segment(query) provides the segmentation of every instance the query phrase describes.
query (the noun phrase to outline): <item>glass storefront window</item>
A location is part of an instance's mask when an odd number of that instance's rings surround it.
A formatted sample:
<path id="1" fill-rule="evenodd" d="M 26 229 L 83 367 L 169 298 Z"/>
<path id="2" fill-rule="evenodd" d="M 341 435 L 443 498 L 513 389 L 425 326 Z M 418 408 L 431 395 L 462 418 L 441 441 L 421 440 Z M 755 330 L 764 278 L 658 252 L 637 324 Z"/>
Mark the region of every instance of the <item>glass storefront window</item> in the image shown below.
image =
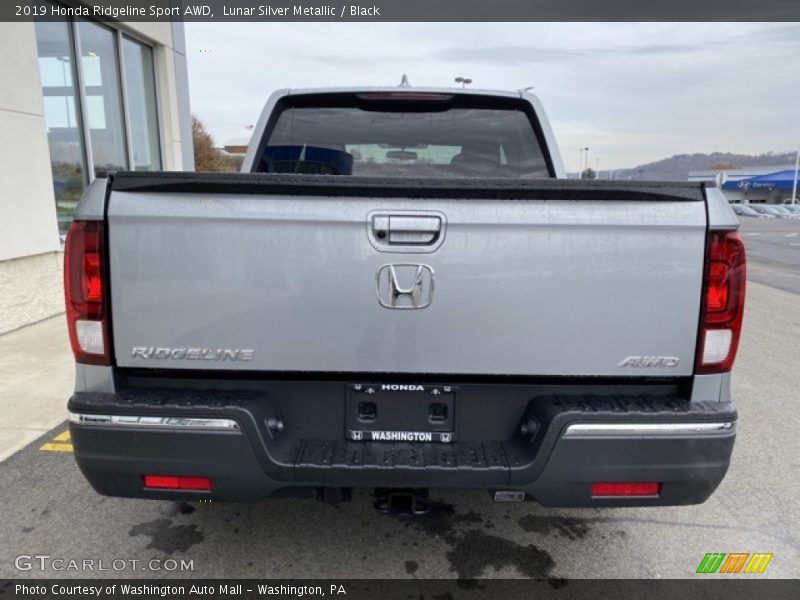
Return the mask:
<path id="1" fill-rule="evenodd" d="M 161 169 L 159 133 L 156 109 L 156 96 L 152 49 L 127 37 L 123 37 L 122 48 L 124 71 L 124 80 L 129 120 L 140 125 L 131 131 L 132 160 L 134 170 L 152 171 Z"/>
<path id="2" fill-rule="evenodd" d="M 75 207 L 86 184 L 85 163 L 82 131 L 76 95 L 74 55 L 71 37 L 70 24 L 65 22 L 49 22 L 35 21 L 40 75 L 42 84 L 45 114 L 59 230 L 63 235 L 69 227 Z"/>
<path id="3" fill-rule="evenodd" d="M 71 21 L 35 21 L 39 65 L 59 227 L 61 235 L 67 231 L 72 221 L 74 210 L 86 186 L 93 179 L 110 171 L 127 170 L 160 170 L 162 164 L 153 49 L 116 29 L 88 20 Z"/>
<path id="4" fill-rule="evenodd" d="M 94 22 L 80 20 L 77 25 L 85 99 L 85 117 L 88 125 L 91 151 L 96 176 L 103 172 L 127 169 L 128 165 L 120 84 L 119 65 L 115 35 L 114 31 Z"/>

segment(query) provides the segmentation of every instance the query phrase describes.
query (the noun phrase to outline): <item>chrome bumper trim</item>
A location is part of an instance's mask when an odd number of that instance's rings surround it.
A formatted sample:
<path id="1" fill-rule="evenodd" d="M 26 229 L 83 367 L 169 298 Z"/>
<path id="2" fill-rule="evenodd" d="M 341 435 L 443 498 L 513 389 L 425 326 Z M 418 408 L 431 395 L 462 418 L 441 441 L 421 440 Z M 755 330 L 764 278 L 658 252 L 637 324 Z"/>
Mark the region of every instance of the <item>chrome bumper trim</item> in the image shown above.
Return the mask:
<path id="1" fill-rule="evenodd" d="M 174 429 L 240 431 L 241 427 L 236 420 L 223 418 L 203 418 L 161 417 L 126 415 L 100 415 L 68 412 L 68 419 L 71 423 L 83 425 L 103 425 Z"/>
<path id="2" fill-rule="evenodd" d="M 736 428 L 735 422 L 699 422 L 695 423 L 573 423 L 566 428 L 563 437 L 666 437 L 702 435 L 727 434 L 734 432 Z"/>

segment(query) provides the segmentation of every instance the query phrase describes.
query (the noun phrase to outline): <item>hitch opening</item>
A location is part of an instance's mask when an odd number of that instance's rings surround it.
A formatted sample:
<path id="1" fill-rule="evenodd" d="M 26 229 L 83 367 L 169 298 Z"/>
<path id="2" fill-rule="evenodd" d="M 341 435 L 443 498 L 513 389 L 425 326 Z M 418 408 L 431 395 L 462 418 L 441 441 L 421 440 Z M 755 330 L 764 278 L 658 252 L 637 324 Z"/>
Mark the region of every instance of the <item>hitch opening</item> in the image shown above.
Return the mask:
<path id="1" fill-rule="evenodd" d="M 375 510 L 383 514 L 399 517 L 407 517 L 421 516 L 427 514 L 429 510 L 429 490 L 422 488 L 376 488 L 374 492 L 375 499 L 374 506 Z"/>

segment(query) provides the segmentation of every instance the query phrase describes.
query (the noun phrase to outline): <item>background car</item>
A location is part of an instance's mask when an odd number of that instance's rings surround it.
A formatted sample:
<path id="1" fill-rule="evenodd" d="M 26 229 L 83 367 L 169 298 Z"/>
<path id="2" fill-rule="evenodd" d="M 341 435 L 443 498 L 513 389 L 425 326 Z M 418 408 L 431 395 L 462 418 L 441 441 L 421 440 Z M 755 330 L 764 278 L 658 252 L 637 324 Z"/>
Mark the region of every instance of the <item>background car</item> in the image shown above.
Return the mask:
<path id="1" fill-rule="evenodd" d="M 781 205 L 770 205 L 769 207 L 779 218 L 792 219 L 798 219 L 799 217 L 792 211 Z"/>
<path id="2" fill-rule="evenodd" d="M 733 210 L 736 214 L 746 216 L 760 218 L 775 218 L 773 214 L 762 213 L 756 210 L 750 205 L 732 205 Z"/>
<path id="3" fill-rule="evenodd" d="M 751 209 L 755 211 L 759 214 L 772 218 L 777 218 L 781 216 L 781 214 L 771 210 L 771 207 L 765 205 L 757 204 L 748 205 Z"/>

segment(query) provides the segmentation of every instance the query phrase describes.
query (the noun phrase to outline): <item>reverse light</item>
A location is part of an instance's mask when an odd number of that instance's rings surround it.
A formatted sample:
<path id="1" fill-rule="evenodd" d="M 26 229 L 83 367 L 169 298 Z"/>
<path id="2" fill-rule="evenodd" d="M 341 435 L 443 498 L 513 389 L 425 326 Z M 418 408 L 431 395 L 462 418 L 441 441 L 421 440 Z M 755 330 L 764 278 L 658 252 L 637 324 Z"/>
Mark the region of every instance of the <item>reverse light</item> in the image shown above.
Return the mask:
<path id="1" fill-rule="evenodd" d="M 174 476 L 158 475 L 145 475 L 143 479 L 144 488 L 174 490 L 197 491 L 210 491 L 212 487 L 210 478 L 206 477 Z"/>
<path id="2" fill-rule="evenodd" d="M 617 497 L 625 497 L 658 496 L 661 489 L 661 482 L 594 482 L 591 486 L 591 497 L 606 497 L 610 496 Z"/>
<path id="3" fill-rule="evenodd" d="M 744 245 L 737 231 L 709 231 L 707 237 L 706 260 L 704 278 L 703 297 L 696 358 L 696 374 L 706 374 L 727 372 L 732 368 L 739 342 L 744 307 L 746 270 Z"/>
<path id="4" fill-rule="evenodd" d="M 73 353 L 77 362 L 86 364 L 109 365 L 110 359 L 105 292 L 104 285 L 105 279 L 104 246 L 105 241 L 104 224 L 99 221 L 78 221 L 73 222 L 66 239 L 64 261 L 64 277 L 66 312 L 70 340 Z"/>

